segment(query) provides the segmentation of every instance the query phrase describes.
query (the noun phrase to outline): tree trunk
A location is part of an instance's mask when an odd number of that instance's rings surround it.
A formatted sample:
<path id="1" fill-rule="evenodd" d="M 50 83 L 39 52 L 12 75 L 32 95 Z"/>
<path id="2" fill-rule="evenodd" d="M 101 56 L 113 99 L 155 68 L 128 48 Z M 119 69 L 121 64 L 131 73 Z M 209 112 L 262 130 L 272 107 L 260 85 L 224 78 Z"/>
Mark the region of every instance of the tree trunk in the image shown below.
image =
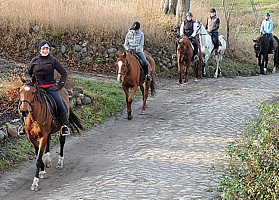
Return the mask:
<path id="1" fill-rule="evenodd" d="M 185 20 L 186 18 L 186 14 L 190 9 L 190 0 L 177 0 L 176 15 L 176 25 L 179 26 L 180 26 L 181 22 Z"/>
<path id="2" fill-rule="evenodd" d="M 177 1 L 178 0 L 169 0 L 169 14 L 171 14 L 176 15 Z"/>
<path id="3" fill-rule="evenodd" d="M 161 0 L 161 10 L 164 14 L 168 14 L 169 10 L 169 0 Z"/>

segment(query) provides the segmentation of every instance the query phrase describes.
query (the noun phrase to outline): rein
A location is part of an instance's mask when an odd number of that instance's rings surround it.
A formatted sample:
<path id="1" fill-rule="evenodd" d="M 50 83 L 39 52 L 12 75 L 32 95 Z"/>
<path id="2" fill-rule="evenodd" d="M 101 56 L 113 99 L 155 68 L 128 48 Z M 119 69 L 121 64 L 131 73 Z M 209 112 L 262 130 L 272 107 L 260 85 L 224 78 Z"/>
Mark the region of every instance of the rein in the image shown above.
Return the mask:
<path id="1" fill-rule="evenodd" d="M 18 109 L 19 114 L 22 116 L 21 110 L 20 108 L 23 102 L 28 103 L 31 108 L 32 109 L 28 111 L 31 115 L 34 121 L 38 123 L 38 124 L 42 126 L 45 125 L 47 118 L 48 114 L 47 113 L 48 106 L 46 101 L 45 104 L 46 102 L 46 112 L 43 122 L 39 122 L 35 116 L 34 115 L 34 111 L 33 113 L 34 107 L 34 105 L 36 98 L 35 94 L 34 96 L 33 94 L 33 98 L 31 102 L 25 99 L 21 100 L 21 99 L 19 100 Z M 40 102 L 41 107 L 42 109 L 42 105 L 43 105 L 40 99 L 37 100 Z M 36 95 L 38 94 L 38 89 L 36 85 Z"/>

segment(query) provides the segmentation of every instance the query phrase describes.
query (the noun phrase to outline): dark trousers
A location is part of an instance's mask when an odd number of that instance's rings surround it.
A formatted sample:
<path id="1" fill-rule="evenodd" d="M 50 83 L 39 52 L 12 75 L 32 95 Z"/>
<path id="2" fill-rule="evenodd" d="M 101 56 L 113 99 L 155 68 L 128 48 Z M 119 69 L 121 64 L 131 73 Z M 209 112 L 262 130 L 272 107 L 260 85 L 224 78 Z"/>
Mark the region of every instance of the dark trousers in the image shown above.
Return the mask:
<path id="1" fill-rule="evenodd" d="M 219 45 L 219 43 L 218 36 L 219 36 L 218 32 L 212 32 L 211 35 L 214 46 L 214 49 L 218 49 Z"/>
<path id="2" fill-rule="evenodd" d="M 54 99 L 56 103 L 59 114 L 62 114 L 67 113 L 67 109 L 60 95 L 59 91 L 55 91 L 49 90 L 48 88 L 46 89 L 45 89 L 47 93 L 51 95 Z"/>
<path id="3" fill-rule="evenodd" d="M 267 35 L 270 45 L 270 50 L 273 50 L 274 46 L 273 48 L 274 44 L 273 46 L 273 35 L 274 34 L 271 33 L 267 34 Z"/>
<path id="4" fill-rule="evenodd" d="M 196 38 L 190 38 L 190 40 L 194 48 L 194 55 L 197 55 L 198 53 L 198 40 L 197 42 Z"/>
<path id="5" fill-rule="evenodd" d="M 144 53 L 145 52 L 139 52 L 135 53 L 137 54 L 139 58 L 143 61 L 143 69 L 146 76 L 148 73 L 148 62 L 146 57 Z"/>

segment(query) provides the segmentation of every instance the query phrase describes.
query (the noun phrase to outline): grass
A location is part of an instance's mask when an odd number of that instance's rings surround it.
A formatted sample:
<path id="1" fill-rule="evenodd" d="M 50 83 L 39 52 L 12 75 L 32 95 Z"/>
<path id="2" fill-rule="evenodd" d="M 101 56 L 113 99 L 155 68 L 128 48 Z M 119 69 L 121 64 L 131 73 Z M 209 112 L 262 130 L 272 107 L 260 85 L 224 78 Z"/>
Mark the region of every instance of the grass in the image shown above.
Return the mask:
<path id="1" fill-rule="evenodd" d="M 75 107 L 73 110 L 79 114 L 86 129 L 88 129 L 94 125 L 101 124 L 105 120 L 123 109 L 126 105 L 125 100 L 125 96 L 120 84 L 107 83 L 103 83 L 80 79 L 81 78 L 73 78 L 73 83 L 75 87 L 79 87 L 83 89 L 85 95 L 89 96 L 92 99 L 92 103 L 89 105 L 84 105 L 79 107 Z M 12 170 L 22 161 L 30 159 L 34 159 L 34 150 L 30 142 L 25 138 L 12 138 L 7 141 L 0 144 L 0 172 L 4 172 L 8 170 Z M 58 138 L 56 133 L 52 140 L 51 146 L 57 145 Z"/>

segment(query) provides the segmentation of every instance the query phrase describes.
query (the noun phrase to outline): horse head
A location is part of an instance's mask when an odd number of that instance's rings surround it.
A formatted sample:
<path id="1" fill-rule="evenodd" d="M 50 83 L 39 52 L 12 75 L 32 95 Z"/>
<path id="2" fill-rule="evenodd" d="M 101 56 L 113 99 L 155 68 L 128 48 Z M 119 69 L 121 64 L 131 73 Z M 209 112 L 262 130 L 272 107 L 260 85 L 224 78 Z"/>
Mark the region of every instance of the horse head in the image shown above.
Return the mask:
<path id="1" fill-rule="evenodd" d="M 19 101 L 18 110 L 19 114 L 23 116 L 23 117 L 27 117 L 28 114 L 32 111 L 36 97 L 37 93 L 37 89 L 34 83 L 31 81 L 22 77 L 20 77 L 21 83 L 22 81 L 22 86 L 20 87 L 19 94 Z"/>
<path id="2" fill-rule="evenodd" d="M 124 53 L 120 55 L 116 53 L 116 69 L 117 77 L 117 81 L 121 83 L 121 81 L 122 83 L 127 72 L 127 68 L 128 64 L 129 64 L 127 59 L 128 53 L 124 52 Z"/>
<path id="3" fill-rule="evenodd" d="M 187 36 L 183 36 L 183 37 L 179 39 L 177 47 L 177 57 L 182 61 L 184 57 L 188 55 L 189 53 L 187 52 L 191 51 L 192 53 L 192 49 L 190 41 Z M 191 56 L 189 59 L 191 60 Z"/>
<path id="4" fill-rule="evenodd" d="M 254 45 L 254 50 L 256 58 L 258 58 L 261 50 L 261 46 L 259 40 L 260 39 L 255 39 L 257 40 L 253 39 Z"/>
<path id="5" fill-rule="evenodd" d="M 196 20 L 197 21 L 193 23 L 193 32 L 192 36 L 195 37 L 196 35 L 201 33 L 201 29 L 203 25 L 202 24 L 200 21 Z"/>

